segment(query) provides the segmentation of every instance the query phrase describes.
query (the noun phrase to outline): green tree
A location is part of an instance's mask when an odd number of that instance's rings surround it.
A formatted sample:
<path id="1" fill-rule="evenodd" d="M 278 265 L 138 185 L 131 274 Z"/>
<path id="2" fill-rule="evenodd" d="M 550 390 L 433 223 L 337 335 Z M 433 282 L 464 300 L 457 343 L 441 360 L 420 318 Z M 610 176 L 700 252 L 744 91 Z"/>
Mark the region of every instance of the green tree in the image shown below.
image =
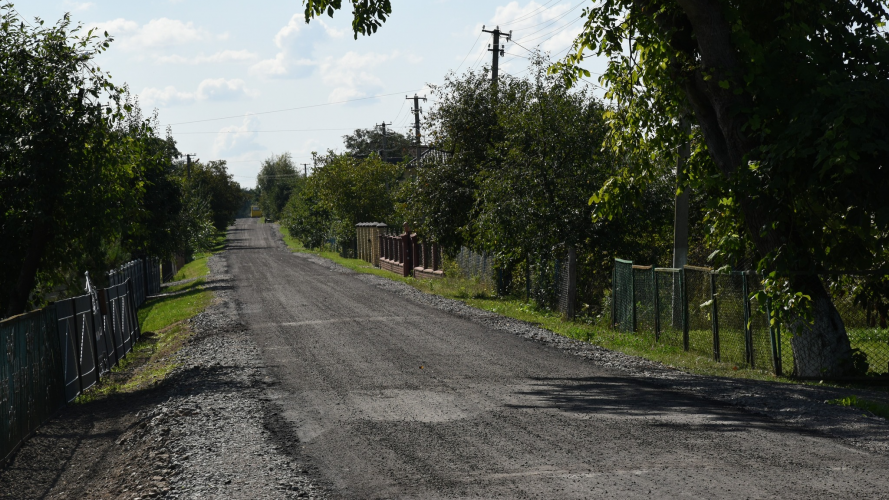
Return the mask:
<path id="1" fill-rule="evenodd" d="M 355 157 L 366 157 L 374 153 L 384 157 L 389 161 L 399 162 L 411 154 L 409 149 L 413 147 L 412 139 L 396 131 L 386 130 L 385 147 L 385 155 L 383 154 L 384 146 L 383 132 L 379 127 L 370 129 L 356 129 L 353 134 L 343 136 L 346 152 Z"/>
<path id="2" fill-rule="evenodd" d="M 731 3 L 699 0 L 651 1 L 608 0 L 586 11 L 586 28 L 576 43 L 576 53 L 557 69 L 571 81 L 590 74 L 581 68 L 584 49 L 609 57 L 608 69 L 601 79 L 620 106 L 612 117 L 612 148 L 633 160 L 595 199 L 601 214 L 611 213 L 623 197 L 617 190 L 657 175 L 647 157 L 672 157 L 679 143 L 690 141 L 696 149 L 685 170 L 683 185 L 713 192 L 710 215 L 720 248 L 729 254 L 750 245 L 761 258 L 759 268 L 768 274 L 766 293 L 779 305 L 776 319 L 791 326 L 796 375 L 810 377 L 855 373 L 849 341 L 842 321 L 817 273 L 828 271 L 885 267 L 889 220 L 889 202 L 883 194 L 889 175 L 881 166 L 889 149 L 885 116 L 889 106 L 889 46 L 883 26 L 886 16 L 886 2 L 815 1 Z M 678 124 L 684 115 L 696 122 L 690 135 L 683 134 Z"/>
<path id="3" fill-rule="evenodd" d="M 123 219 L 140 200 L 144 187 L 141 181 L 133 181 L 135 165 L 128 161 L 135 139 L 114 130 L 126 112 L 121 102 L 122 90 L 112 84 L 107 74 L 94 67 L 93 60 L 108 47 L 111 39 L 81 32 L 80 27 L 72 27 L 68 15 L 50 27 L 35 19 L 33 27 L 21 21 L 10 3 L 0 7 L 0 121 L 4 130 L 0 137 L 0 237 L 0 255 L 4 264 L 0 270 L 0 304 L 8 315 L 20 313 L 26 309 L 39 272 L 51 269 L 67 269 L 85 254 L 99 254 L 103 245 L 114 239 Z"/>
<path id="4" fill-rule="evenodd" d="M 303 189 L 293 194 L 286 205 L 282 213 L 282 223 L 291 236 L 299 240 L 308 248 L 320 248 L 330 234 L 332 219 L 331 213 L 321 202 L 315 183 L 310 181 Z"/>
<path id="5" fill-rule="evenodd" d="M 284 153 L 279 155 L 273 155 L 263 161 L 262 166 L 257 178 L 257 190 L 259 194 L 259 204 L 264 216 L 274 220 L 278 219 L 282 210 L 294 191 L 299 189 L 303 176 L 297 172 L 290 153 Z"/>
<path id="6" fill-rule="evenodd" d="M 219 231 L 223 231 L 232 224 L 238 211 L 242 206 L 244 199 L 244 194 L 240 186 L 227 171 L 227 165 L 225 160 L 213 160 L 206 163 L 197 162 L 193 163 L 190 184 L 207 195 L 212 215 L 213 226 Z"/>

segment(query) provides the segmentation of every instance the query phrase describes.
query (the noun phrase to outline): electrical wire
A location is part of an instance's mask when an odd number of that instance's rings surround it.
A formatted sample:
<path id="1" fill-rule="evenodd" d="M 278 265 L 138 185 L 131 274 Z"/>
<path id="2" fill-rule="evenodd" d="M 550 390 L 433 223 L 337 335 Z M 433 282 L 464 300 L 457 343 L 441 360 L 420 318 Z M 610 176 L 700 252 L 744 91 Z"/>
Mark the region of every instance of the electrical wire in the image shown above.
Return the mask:
<path id="1" fill-rule="evenodd" d="M 457 73 L 473 50 L 481 37 L 482 33 L 484 32 L 479 32 L 479 34 L 476 39 L 472 46 L 464 58 L 458 66 L 454 73 Z"/>
<path id="2" fill-rule="evenodd" d="M 535 34 L 545 30 L 552 26 L 572 12 L 585 3 L 585 1 L 579 3 L 564 13 L 550 21 L 547 21 L 548 25 L 538 30 L 523 36 L 528 37 Z M 523 40 L 528 41 L 524 37 Z"/>
<path id="3" fill-rule="evenodd" d="M 417 89 L 413 90 L 410 90 L 358 98 L 319 104 L 310 105 L 263 112 L 249 113 L 251 115 L 263 115 L 297 110 L 313 108 L 345 103 L 397 95 L 413 92 L 418 92 L 424 89 Z M 180 125 L 212 121 L 216 121 L 235 118 L 241 118 L 245 115 L 237 115 L 215 118 L 205 119 L 174 123 L 168 125 Z"/>
<path id="4" fill-rule="evenodd" d="M 209 134 L 225 134 L 248 133 L 261 133 L 284 132 L 305 132 L 328 131 L 335 131 L 354 130 L 350 128 L 320 128 L 316 129 L 291 129 L 269 130 L 251 130 L 211 131 L 178 132 L 177 135 L 186 135 Z"/>
<path id="5" fill-rule="evenodd" d="M 550 0 L 533 11 L 529 13 L 512 20 L 510 23 L 516 23 L 518 22 L 534 16 L 538 14 L 541 9 L 546 10 L 545 7 L 550 4 L 556 0 Z"/>
<path id="6" fill-rule="evenodd" d="M 535 25 L 524 27 L 519 28 L 512 30 L 517 32 L 538 27 L 551 22 L 553 19 L 548 20 L 544 21 Z M 570 9 L 561 15 L 563 16 L 575 9 L 584 2 L 581 2 L 581 4 L 576 5 L 571 9 Z M 558 20 L 561 17 L 553 18 Z"/>

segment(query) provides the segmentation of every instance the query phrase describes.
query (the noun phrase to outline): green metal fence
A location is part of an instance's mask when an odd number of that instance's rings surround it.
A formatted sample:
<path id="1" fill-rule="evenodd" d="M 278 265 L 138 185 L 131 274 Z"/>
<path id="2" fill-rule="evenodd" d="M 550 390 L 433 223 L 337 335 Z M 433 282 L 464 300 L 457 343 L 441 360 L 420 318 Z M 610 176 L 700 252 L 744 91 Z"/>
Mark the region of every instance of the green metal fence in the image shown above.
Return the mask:
<path id="1" fill-rule="evenodd" d="M 611 322 L 614 329 L 648 336 L 654 341 L 681 348 L 719 361 L 771 371 L 777 374 L 795 373 L 793 339 L 788 335 L 781 335 L 780 328 L 770 327 L 769 314 L 761 312 L 758 303 L 751 303 L 751 296 L 761 288 L 761 280 L 755 272 L 716 273 L 707 268 L 688 266 L 678 269 L 634 265 L 629 261 L 616 259 L 613 274 Z M 822 276 L 845 327 L 852 347 L 867 363 L 867 373 L 871 375 L 889 375 L 889 315 L 880 312 L 881 305 L 854 299 L 861 281 L 874 277 L 838 276 Z"/>
<path id="2" fill-rule="evenodd" d="M 130 352 L 140 335 L 133 281 L 128 279 L 106 289 L 96 290 L 89 294 L 60 301 L 41 310 L 0 321 L 0 461 L 4 460 L 39 426 L 60 408 L 94 385 Z"/>
<path id="3" fill-rule="evenodd" d="M 50 307 L 42 310 L 10 318 L 0 322 L 0 351 L 3 357 L 0 367 L 0 460 L 4 459 L 17 448 L 20 443 L 64 405 L 61 351 L 56 327 L 57 323 L 55 309 Z"/>
<path id="4" fill-rule="evenodd" d="M 747 298 L 760 286 L 760 280 L 755 274 L 747 272 L 716 273 L 707 268 L 689 266 L 679 269 L 634 265 L 629 261 L 615 259 L 611 321 L 613 329 L 645 335 L 653 341 L 676 347 L 721 361 L 781 373 L 782 362 L 777 344 L 773 350 L 773 342 L 781 342 L 769 328 L 768 316 Z"/>

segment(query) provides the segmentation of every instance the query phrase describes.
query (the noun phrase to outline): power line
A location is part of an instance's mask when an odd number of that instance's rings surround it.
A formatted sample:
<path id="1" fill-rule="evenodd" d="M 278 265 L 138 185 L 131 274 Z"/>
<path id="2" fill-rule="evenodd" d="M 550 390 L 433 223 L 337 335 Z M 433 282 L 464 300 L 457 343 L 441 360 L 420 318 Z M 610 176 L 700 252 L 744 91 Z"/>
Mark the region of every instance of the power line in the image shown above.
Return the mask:
<path id="1" fill-rule="evenodd" d="M 550 23 L 554 20 L 558 20 L 560 17 L 550 19 L 542 22 L 535 25 L 517 28 L 513 31 L 521 31 L 538 27 L 539 26 Z M 582 3 L 577 5 L 573 8 L 565 12 L 561 17 L 562 17 L 573 10 L 577 8 L 577 6 L 582 4 L 584 2 L 580 2 Z"/>
<path id="2" fill-rule="evenodd" d="M 312 105 L 303 106 L 263 112 L 249 113 L 249 115 L 263 115 L 312 108 L 365 100 L 404 94 L 406 92 L 417 92 L 424 89 L 417 89 L 415 90 L 411 90 L 365 97 Z M 170 125 L 180 125 L 222 120 L 236 118 L 241 118 L 245 115 L 242 114 L 223 117 L 190 121 L 186 122 L 181 122 L 169 124 Z"/>
<path id="3" fill-rule="evenodd" d="M 482 32 L 479 32 L 479 33 L 475 41 L 470 49 L 460 64 L 454 72 L 457 73 L 472 51 L 475 47 L 479 40 L 481 36 Z"/>
<path id="4" fill-rule="evenodd" d="M 304 132 L 327 131 L 343 131 L 347 130 L 349 131 L 354 130 L 351 128 L 321 128 L 317 129 L 292 129 L 270 130 L 251 130 L 243 131 L 245 130 L 222 131 L 214 131 L 178 132 L 174 135 L 214 134 L 257 133 L 284 132 Z"/>
<path id="5" fill-rule="evenodd" d="M 518 22 L 534 16 L 542 9 L 545 10 L 549 10 L 544 8 L 555 0 L 550 0 L 533 11 L 510 21 L 510 24 L 516 23 Z M 524 29 L 526 28 L 521 28 Z"/>

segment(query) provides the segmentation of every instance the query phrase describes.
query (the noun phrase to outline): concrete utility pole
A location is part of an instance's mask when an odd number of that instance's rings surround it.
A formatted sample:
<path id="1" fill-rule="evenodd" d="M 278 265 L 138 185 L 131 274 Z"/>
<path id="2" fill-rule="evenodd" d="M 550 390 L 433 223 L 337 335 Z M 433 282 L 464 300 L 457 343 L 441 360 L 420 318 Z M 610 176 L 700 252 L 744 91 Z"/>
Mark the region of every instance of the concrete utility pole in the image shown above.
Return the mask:
<path id="1" fill-rule="evenodd" d="M 689 188 L 684 186 L 683 193 L 676 197 L 675 202 L 673 268 L 681 268 L 687 264 L 688 250 Z M 686 141 L 679 147 L 678 154 L 679 152 L 676 168 L 677 187 L 682 184 L 683 172 L 685 163 L 690 155 L 690 144 Z M 689 129 L 689 121 L 684 117 L 680 119 L 680 127 L 684 134 L 688 135 Z"/>
<path id="2" fill-rule="evenodd" d="M 307 177 L 307 167 L 308 163 L 302 163 L 302 164 L 304 167 L 304 177 L 308 178 Z"/>
<path id="3" fill-rule="evenodd" d="M 499 57 L 504 55 L 504 47 L 500 45 L 500 36 L 503 35 L 507 42 L 511 40 L 512 31 L 505 33 L 500 30 L 498 25 L 494 30 L 485 30 L 483 25 L 483 32 L 490 33 L 493 35 L 493 48 L 487 49 L 493 53 L 492 70 L 492 84 L 496 84 L 498 77 L 498 69 Z"/>
<path id="4" fill-rule="evenodd" d="M 415 116 L 415 126 L 416 166 L 419 166 L 420 156 L 421 135 L 420 132 L 420 114 L 421 110 L 419 106 L 419 100 L 427 101 L 427 97 L 419 97 L 415 94 L 412 98 L 407 96 L 405 98 L 409 100 L 413 98 L 414 106 L 412 110 Z"/>
<path id="5" fill-rule="evenodd" d="M 386 126 L 392 123 L 387 124 L 384 120 L 380 126 L 382 127 L 382 151 L 380 155 L 384 162 L 387 160 L 387 143 Z"/>

